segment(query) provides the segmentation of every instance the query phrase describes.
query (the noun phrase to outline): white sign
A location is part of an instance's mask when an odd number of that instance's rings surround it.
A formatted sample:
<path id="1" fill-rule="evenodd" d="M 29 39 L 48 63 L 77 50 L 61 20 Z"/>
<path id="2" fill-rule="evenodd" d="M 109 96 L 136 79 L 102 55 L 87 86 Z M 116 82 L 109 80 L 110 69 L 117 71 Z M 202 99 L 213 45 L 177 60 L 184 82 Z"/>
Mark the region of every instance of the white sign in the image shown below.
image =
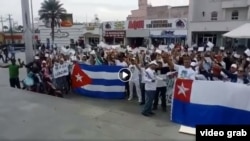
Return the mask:
<path id="1" fill-rule="evenodd" d="M 63 63 L 65 64 L 55 64 L 53 68 L 53 76 L 55 79 L 61 77 L 69 75 L 69 68 L 67 63 Z"/>
<path id="2" fill-rule="evenodd" d="M 174 18 L 172 19 L 160 19 L 146 20 L 144 21 L 144 25 L 145 29 L 157 29 L 155 28 L 160 29 L 186 29 L 187 27 L 187 19 L 185 18 Z"/>
<path id="3" fill-rule="evenodd" d="M 126 30 L 127 21 L 111 21 L 109 22 L 104 22 L 103 25 L 103 30 L 106 30 L 104 31 L 109 30 Z"/>

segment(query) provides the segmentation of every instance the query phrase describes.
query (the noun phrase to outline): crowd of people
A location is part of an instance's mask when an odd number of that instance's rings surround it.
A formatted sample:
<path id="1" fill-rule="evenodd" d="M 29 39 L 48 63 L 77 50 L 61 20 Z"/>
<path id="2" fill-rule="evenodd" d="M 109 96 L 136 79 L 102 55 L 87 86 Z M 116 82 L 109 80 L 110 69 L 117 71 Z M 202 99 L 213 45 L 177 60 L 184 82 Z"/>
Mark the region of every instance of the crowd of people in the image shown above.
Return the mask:
<path id="1" fill-rule="evenodd" d="M 10 86 L 13 87 L 21 88 L 19 77 L 19 68 L 26 67 L 29 73 L 26 79 L 22 80 L 22 88 L 25 89 L 43 93 L 47 93 L 53 95 L 62 97 L 70 92 L 71 86 L 70 74 L 75 63 L 82 63 L 90 65 L 100 65 L 121 66 L 127 68 L 131 71 L 132 75 L 131 79 L 125 85 L 125 92 L 129 101 L 135 99 L 135 93 L 139 104 L 144 106 L 142 111 L 142 115 L 147 116 L 152 116 L 156 113 L 152 112 L 159 109 L 159 105 L 164 113 L 167 111 L 167 97 L 172 94 L 174 83 L 176 78 L 181 78 L 185 79 L 211 81 L 229 81 L 233 83 L 249 84 L 250 76 L 250 50 L 247 49 L 242 55 L 234 51 L 226 51 L 224 47 L 221 47 L 217 52 L 207 46 L 203 47 L 184 47 L 177 44 L 172 47 L 167 46 L 163 47 L 155 47 L 151 49 L 141 48 L 132 49 L 112 48 L 97 47 L 87 51 L 80 48 L 74 50 L 66 48 L 49 50 L 44 48 L 39 50 L 39 53 L 34 56 L 34 61 L 26 64 L 19 59 L 17 64 L 14 56 L 10 57 L 11 63 L 10 65 L 2 65 L 1 68 L 9 68 L 10 82 Z M 64 74 L 55 74 L 56 68 L 66 66 L 67 68 Z"/>

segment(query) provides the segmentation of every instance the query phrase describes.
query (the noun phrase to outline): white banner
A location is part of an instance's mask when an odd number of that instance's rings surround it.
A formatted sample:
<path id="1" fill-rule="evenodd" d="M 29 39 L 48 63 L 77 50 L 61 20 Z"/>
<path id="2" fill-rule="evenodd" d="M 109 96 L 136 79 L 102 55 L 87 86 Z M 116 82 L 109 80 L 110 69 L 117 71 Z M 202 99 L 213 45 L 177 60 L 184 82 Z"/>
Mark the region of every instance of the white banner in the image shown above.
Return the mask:
<path id="1" fill-rule="evenodd" d="M 69 75 L 69 67 L 67 63 L 63 63 L 65 64 L 55 64 L 53 68 L 53 78 L 56 78 L 54 79 L 61 77 Z"/>

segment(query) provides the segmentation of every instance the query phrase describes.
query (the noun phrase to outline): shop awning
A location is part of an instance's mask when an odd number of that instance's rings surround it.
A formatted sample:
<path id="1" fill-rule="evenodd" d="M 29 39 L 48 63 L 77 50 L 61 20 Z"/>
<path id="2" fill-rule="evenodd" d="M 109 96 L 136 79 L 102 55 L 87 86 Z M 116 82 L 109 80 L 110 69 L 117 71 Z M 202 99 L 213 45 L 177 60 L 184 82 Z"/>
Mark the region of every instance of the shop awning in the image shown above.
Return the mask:
<path id="1" fill-rule="evenodd" d="M 250 23 L 247 23 L 239 27 L 234 29 L 231 31 L 224 34 L 223 35 L 224 37 L 235 38 L 250 38 Z"/>

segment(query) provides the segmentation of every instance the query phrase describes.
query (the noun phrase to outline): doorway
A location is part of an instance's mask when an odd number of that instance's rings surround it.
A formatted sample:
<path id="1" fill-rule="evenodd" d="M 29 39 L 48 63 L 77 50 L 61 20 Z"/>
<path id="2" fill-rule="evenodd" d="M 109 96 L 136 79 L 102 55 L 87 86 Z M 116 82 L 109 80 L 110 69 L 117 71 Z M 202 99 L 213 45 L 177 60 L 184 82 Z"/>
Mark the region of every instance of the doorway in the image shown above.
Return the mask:
<path id="1" fill-rule="evenodd" d="M 213 43 L 214 41 L 214 37 L 212 36 L 204 36 L 203 39 L 203 43 L 209 42 L 208 41 Z"/>

